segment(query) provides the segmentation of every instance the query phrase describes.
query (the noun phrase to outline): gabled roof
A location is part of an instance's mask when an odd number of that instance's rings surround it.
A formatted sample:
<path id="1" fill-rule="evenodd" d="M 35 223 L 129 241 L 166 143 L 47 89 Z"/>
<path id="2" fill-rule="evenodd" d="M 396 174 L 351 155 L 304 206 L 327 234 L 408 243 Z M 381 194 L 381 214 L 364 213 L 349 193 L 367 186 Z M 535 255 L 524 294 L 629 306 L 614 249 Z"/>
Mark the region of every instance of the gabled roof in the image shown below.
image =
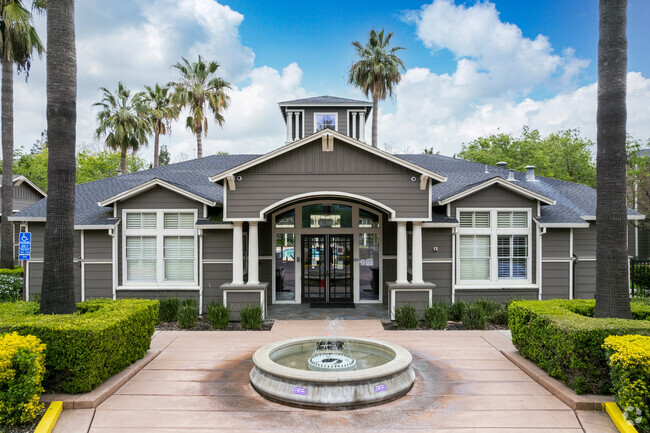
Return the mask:
<path id="1" fill-rule="evenodd" d="M 362 106 L 368 106 L 372 107 L 372 102 L 329 96 L 325 95 L 323 96 L 312 97 L 281 102 L 278 103 L 279 106 L 294 106 L 298 105 L 302 106 L 319 105 L 336 105 L 343 106 L 347 105 Z"/>
<path id="2" fill-rule="evenodd" d="M 18 186 L 23 183 L 25 183 L 28 185 L 43 197 L 47 197 L 47 194 L 43 191 L 26 177 L 23 175 L 13 175 L 13 180 L 14 186 Z M 2 176 L 0 173 L 0 184 L 2 181 Z"/>
<path id="3" fill-rule="evenodd" d="M 390 153 L 376 148 L 331 129 L 324 129 L 306 137 L 288 144 L 235 167 L 210 177 L 210 182 L 217 182 L 234 174 L 240 172 L 291 151 L 306 144 L 322 138 L 324 135 L 330 135 L 348 144 L 390 161 L 394 163 L 441 182 L 445 182 L 446 178 L 431 170 L 422 167 Z"/>

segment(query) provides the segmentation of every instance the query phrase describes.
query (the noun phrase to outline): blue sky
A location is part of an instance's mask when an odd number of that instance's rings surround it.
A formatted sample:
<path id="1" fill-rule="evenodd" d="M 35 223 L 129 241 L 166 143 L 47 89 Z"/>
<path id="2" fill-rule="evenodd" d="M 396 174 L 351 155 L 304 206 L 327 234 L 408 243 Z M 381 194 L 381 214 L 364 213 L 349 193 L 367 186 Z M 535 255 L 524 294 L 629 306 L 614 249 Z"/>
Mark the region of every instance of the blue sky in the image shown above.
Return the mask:
<path id="1" fill-rule="evenodd" d="M 394 32 L 393 42 L 408 49 L 400 53 L 407 69 L 395 97 L 380 106 L 379 145 L 394 151 L 419 152 L 429 146 L 448 155 L 456 154 L 464 142 L 496 132 L 518 133 L 525 124 L 546 134 L 564 128 L 579 128 L 584 136 L 595 141 L 598 19 L 597 0 L 388 1 L 312 1 L 191 0 L 86 0 L 76 3 L 79 91 L 78 146 L 102 147 L 94 135 L 96 113 L 91 105 L 100 99 L 99 87 L 116 88 L 118 80 L 137 91 L 145 84 L 165 83 L 176 78 L 170 66 L 183 56 L 193 59 L 199 54 L 222 63 L 220 74 L 234 84 L 223 130 L 211 122 L 205 145 L 205 154 L 223 151 L 234 153 L 261 153 L 283 145 L 283 125 L 277 101 L 326 94 L 358 98 L 363 96 L 347 84 L 347 71 L 354 58 L 351 40 L 365 41 L 370 27 Z M 628 67 L 628 131 L 642 140 L 650 138 L 650 111 L 645 107 L 650 97 L 650 58 L 645 45 L 650 38 L 650 1 L 628 0 Z M 29 148 L 45 127 L 45 61 L 35 61 L 29 82 L 16 78 L 16 145 Z M 162 141 L 170 147 L 173 161 L 193 157 L 195 140 L 180 120 Z M 45 19 L 37 18 L 37 29 L 45 36 Z M 150 160 L 150 148 L 141 155 Z"/>

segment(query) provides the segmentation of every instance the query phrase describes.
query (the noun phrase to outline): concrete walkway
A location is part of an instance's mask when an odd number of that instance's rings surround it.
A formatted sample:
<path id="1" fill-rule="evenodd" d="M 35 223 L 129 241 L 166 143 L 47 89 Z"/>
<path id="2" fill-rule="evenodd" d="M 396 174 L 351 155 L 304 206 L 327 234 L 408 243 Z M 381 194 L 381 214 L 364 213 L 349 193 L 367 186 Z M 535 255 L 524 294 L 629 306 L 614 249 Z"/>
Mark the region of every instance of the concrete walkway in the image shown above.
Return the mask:
<path id="1" fill-rule="evenodd" d="M 153 339 L 152 347 L 162 349 L 161 354 L 96 409 L 89 429 L 72 430 L 70 423 L 65 431 L 88 431 L 92 433 L 179 432 L 201 433 L 218 431 L 241 432 L 281 431 L 388 432 L 401 431 L 471 433 L 542 433 L 617 432 L 603 413 L 591 412 L 576 413 L 531 379 L 498 351 L 512 347 L 509 338 L 497 331 L 384 331 L 378 320 L 345 321 L 345 333 L 351 336 L 372 337 L 402 345 L 413 353 L 416 384 L 406 397 L 388 404 L 351 411 L 323 411 L 298 409 L 270 402 L 258 395 L 250 385 L 248 375 L 252 365 L 251 356 L 257 348 L 269 342 L 301 336 L 322 335 L 324 325 L 322 321 L 276 321 L 271 332 L 162 332 Z M 64 411 L 62 420 L 71 419 L 76 411 Z"/>

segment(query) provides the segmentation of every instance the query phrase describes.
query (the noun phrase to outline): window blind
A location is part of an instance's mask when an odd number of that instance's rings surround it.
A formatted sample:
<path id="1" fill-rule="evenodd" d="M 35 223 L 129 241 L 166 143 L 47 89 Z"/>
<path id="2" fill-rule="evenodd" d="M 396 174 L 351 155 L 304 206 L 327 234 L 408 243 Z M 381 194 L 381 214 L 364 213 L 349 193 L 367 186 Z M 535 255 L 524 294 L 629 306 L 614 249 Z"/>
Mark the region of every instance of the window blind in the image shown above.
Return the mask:
<path id="1" fill-rule="evenodd" d="M 156 245 L 156 237 L 148 236 L 128 236 L 126 239 L 126 254 L 127 276 L 127 281 L 156 281 L 157 250 Z"/>
<path id="2" fill-rule="evenodd" d="M 164 239 L 164 273 L 166 281 L 194 281 L 194 237 L 184 236 L 166 236 Z"/>
<path id="3" fill-rule="evenodd" d="M 464 235 L 460 237 L 459 247 L 460 261 L 460 280 L 489 280 L 490 276 L 490 236 L 484 236 Z"/>

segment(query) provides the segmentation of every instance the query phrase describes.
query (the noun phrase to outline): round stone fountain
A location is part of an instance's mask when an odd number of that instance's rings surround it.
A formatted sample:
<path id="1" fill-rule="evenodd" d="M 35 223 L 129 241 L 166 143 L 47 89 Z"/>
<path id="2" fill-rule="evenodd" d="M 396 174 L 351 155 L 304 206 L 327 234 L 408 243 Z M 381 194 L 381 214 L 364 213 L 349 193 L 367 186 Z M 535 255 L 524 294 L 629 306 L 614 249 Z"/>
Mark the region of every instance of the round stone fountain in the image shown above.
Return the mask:
<path id="1" fill-rule="evenodd" d="M 250 379 L 253 386 L 259 393 L 270 400 L 295 406 L 328 409 L 348 409 L 390 401 L 405 395 L 413 385 L 415 375 L 411 366 L 412 356 L 407 350 L 397 345 L 366 338 L 348 338 L 326 339 L 322 337 L 310 337 L 287 340 L 262 346 L 253 356 L 254 366 L 250 373 Z"/>

